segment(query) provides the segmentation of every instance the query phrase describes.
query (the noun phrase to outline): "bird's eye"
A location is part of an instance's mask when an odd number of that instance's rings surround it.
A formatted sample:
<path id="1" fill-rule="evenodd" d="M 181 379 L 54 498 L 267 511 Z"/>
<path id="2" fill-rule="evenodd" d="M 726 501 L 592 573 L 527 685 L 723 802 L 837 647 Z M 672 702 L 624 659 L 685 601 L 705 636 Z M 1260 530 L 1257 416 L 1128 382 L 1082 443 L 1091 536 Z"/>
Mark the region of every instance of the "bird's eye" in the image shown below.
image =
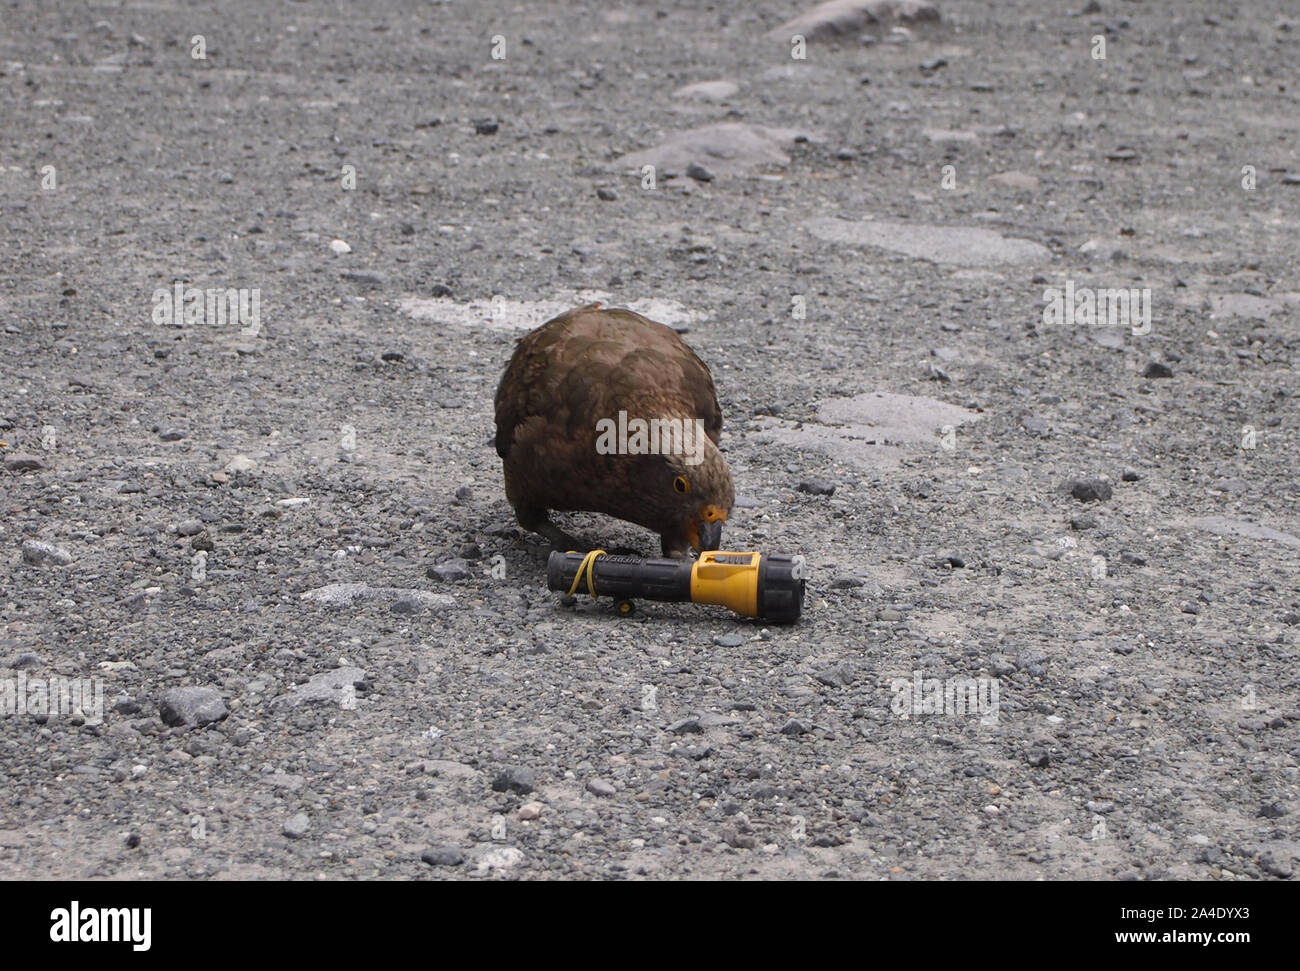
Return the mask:
<path id="1" fill-rule="evenodd" d="M 690 482 L 683 476 L 676 476 L 673 481 L 673 487 L 675 491 L 680 494 L 684 494 L 690 492 Z"/>

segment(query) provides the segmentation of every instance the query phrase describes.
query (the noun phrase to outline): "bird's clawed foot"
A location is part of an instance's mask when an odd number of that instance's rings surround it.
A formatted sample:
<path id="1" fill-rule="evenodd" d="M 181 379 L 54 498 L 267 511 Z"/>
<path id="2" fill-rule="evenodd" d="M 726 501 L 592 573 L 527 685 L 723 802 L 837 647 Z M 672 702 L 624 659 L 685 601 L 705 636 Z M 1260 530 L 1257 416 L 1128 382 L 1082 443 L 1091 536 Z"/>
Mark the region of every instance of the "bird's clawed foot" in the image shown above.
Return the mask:
<path id="1" fill-rule="evenodd" d="M 692 558 L 692 550 L 689 544 L 685 544 L 678 542 L 670 542 L 664 539 L 661 543 L 661 548 L 663 557 L 677 559 L 688 559 Z"/>

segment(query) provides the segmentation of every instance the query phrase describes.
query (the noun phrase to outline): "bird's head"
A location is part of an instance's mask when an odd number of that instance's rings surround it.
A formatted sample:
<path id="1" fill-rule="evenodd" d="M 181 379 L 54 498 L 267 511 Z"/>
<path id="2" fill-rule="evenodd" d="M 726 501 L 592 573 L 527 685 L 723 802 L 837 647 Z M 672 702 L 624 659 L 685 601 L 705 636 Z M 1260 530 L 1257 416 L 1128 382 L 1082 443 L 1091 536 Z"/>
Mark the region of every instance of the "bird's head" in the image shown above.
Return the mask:
<path id="1" fill-rule="evenodd" d="M 721 545 L 722 527 L 729 515 L 735 500 L 733 479 L 725 459 L 712 441 L 706 439 L 701 458 L 693 464 L 687 463 L 688 456 L 675 455 L 665 456 L 662 468 L 657 474 L 662 480 L 651 484 L 660 499 L 660 521 L 665 524 L 661 530 L 664 553 L 668 555 L 686 554 L 690 546 L 700 552 L 718 550 Z"/>

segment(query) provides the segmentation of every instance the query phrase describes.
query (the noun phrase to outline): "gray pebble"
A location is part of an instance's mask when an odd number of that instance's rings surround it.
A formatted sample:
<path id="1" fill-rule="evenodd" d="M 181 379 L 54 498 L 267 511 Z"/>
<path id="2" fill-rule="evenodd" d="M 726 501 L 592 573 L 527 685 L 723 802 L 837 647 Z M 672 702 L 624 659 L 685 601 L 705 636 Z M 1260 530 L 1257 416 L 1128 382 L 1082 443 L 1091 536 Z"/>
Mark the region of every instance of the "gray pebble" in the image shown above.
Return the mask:
<path id="1" fill-rule="evenodd" d="M 214 688 L 192 687 L 172 688 L 163 694 L 159 702 L 160 717 L 168 726 L 200 727 L 227 718 L 228 710 L 220 695 Z"/>
<path id="2" fill-rule="evenodd" d="M 421 853 L 421 860 L 431 866 L 459 866 L 464 862 L 465 856 L 462 850 L 453 846 L 430 847 Z"/>
<path id="3" fill-rule="evenodd" d="M 845 662 L 841 662 L 831 667 L 815 673 L 814 678 L 826 686 L 841 687 L 849 685 L 854 681 L 856 674 L 852 666 Z"/>
<path id="4" fill-rule="evenodd" d="M 1262 855 L 1259 862 L 1261 869 L 1270 875 L 1285 879 L 1292 877 L 1294 871 L 1292 863 L 1287 859 L 1276 859 L 1270 851 Z"/>
<path id="5" fill-rule="evenodd" d="M 72 554 L 55 545 L 34 540 L 27 540 L 22 543 L 22 556 L 25 563 L 37 566 L 67 565 L 73 562 Z"/>
<path id="6" fill-rule="evenodd" d="M 426 569 L 426 574 L 429 578 L 443 582 L 452 582 L 467 579 L 471 576 L 467 562 L 463 559 L 453 558 L 439 563 Z"/>
<path id="7" fill-rule="evenodd" d="M 808 479 L 800 482 L 797 487 L 798 491 L 815 495 L 823 495 L 828 496 L 833 495 L 837 487 L 836 483 L 825 479 Z"/>
<path id="8" fill-rule="evenodd" d="M 306 835 L 310 828 L 310 820 L 306 813 L 300 812 L 286 820 L 282 827 L 282 834 L 291 839 L 299 839 Z"/>
<path id="9" fill-rule="evenodd" d="M 45 468 L 44 463 L 37 457 L 29 454 L 13 453 L 4 458 L 4 469 L 10 472 L 33 471 Z"/>
<path id="10" fill-rule="evenodd" d="M 386 282 L 386 278 L 384 274 L 376 271 L 358 270 L 347 270 L 340 272 L 340 277 L 351 282 L 368 285 L 381 285 Z"/>
<path id="11" fill-rule="evenodd" d="M 1076 499 L 1082 502 L 1105 500 L 1112 498 L 1113 490 L 1109 482 L 1098 478 L 1089 479 L 1072 479 L 1067 481 L 1063 488 Z"/>
<path id="12" fill-rule="evenodd" d="M 536 781 L 536 770 L 518 766 L 508 767 L 500 771 L 492 783 L 492 790 L 499 792 L 512 792 L 522 795 L 533 792 Z"/>

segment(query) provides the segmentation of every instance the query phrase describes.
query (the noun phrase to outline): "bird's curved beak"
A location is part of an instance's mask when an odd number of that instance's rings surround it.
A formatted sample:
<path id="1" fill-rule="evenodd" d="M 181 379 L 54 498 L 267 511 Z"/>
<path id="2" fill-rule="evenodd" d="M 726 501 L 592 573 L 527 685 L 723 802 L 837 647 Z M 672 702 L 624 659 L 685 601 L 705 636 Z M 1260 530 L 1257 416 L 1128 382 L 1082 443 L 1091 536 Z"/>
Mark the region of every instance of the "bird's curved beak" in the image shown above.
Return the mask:
<path id="1" fill-rule="evenodd" d="M 715 551 L 721 548 L 722 529 L 725 519 L 710 510 L 698 524 L 697 540 L 694 544 L 699 552 Z"/>
<path id="2" fill-rule="evenodd" d="M 721 548 L 722 527 L 724 523 L 720 521 L 701 523 L 699 530 L 699 539 L 698 548 L 699 552 L 715 551 Z"/>

